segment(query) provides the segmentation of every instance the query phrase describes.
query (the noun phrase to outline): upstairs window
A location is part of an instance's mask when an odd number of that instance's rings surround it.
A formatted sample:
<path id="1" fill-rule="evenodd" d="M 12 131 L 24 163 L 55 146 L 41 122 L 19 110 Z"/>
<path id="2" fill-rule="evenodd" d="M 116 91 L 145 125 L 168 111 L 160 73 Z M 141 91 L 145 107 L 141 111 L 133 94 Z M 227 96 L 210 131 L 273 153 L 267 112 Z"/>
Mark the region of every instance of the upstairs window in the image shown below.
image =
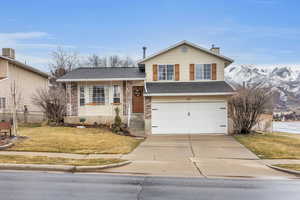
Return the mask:
<path id="1" fill-rule="evenodd" d="M 6 98 L 4 97 L 0 97 L 0 109 L 5 109 L 6 107 Z"/>
<path id="2" fill-rule="evenodd" d="M 161 80 L 173 80 L 174 78 L 174 65 L 158 65 L 158 69 L 159 75 L 158 79 Z"/>
<path id="3" fill-rule="evenodd" d="M 195 76 L 195 80 L 210 80 L 212 79 L 212 75 L 211 64 L 196 64 L 195 71 L 196 71 Z"/>
<path id="4" fill-rule="evenodd" d="M 120 86 L 118 85 L 113 85 L 113 103 L 120 103 Z"/>
<path id="5" fill-rule="evenodd" d="M 105 102 L 105 90 L 104 86 L 93 86 L 89 87 L 89 102 L 93 104 L 104 104 Z"/>

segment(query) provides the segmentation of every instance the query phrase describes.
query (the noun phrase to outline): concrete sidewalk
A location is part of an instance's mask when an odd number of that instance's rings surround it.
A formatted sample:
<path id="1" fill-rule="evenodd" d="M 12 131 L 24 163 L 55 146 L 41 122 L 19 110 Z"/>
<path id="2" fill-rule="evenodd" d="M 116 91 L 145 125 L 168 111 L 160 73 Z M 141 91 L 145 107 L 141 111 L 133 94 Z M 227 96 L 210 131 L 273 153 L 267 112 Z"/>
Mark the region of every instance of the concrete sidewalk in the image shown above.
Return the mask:
<path id="1" fill-rule="evenodd" d="M 123 167 L 105 170 L 107 172 L 137 174 L 143 174 L 163 176 L 178 176 L 201 177 L 226 177 L 230 178 L 234 177 L 239 178 L 279 178 L 295 178 L 295 176 L 285 173 L 277 171 L 266 166 L 264 162 L 238 142 L 232 136 L 220 135 L 152 135 L 136 149 L 131 154 L 122 156 L 123 159 L 131 160 L 132 164 Z"/>
<path id="2" fill-rule="evenodd" d="M 282 164 L 300 164 L 300 160 L 298 159 L 263 159 L 262 161 L 267 164 L 271 165 Z"/>
<path id="3" fill-rule="evenodd" d="M 62 153 L 43 152 L 34 152 L 16 151 L 0 151 L 0 155 L 14 155 L 33 156 L 38 156 L 57 157 L 63 158 L 80 159 L 85 159 L 102 158 L 120 158 L 124 155 L 120 154 L 80 154 Z"/>

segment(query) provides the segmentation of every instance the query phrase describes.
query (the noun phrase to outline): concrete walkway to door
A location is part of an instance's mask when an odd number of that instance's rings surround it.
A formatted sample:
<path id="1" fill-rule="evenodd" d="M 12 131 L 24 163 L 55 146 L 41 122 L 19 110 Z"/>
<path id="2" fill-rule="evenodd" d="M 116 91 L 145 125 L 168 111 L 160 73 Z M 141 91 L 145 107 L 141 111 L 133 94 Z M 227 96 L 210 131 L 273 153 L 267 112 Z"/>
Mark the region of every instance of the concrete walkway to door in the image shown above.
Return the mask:
<path id="1" fill-rule="evenodd" d="M 268 167 L 251 152 L 230 136 L 222 135 L 152 135 L 136 149 L 131 154 L 125 155 L 121 158 L 133 161 L 132 164 L 123 167 L 105 170 L 109 172 L 137 174 L 144 174 L 162 176 L 176 176 L 199 177 L 207 177 L 250 178 L 295 178 L 294 176 L 271 169 Z"/>

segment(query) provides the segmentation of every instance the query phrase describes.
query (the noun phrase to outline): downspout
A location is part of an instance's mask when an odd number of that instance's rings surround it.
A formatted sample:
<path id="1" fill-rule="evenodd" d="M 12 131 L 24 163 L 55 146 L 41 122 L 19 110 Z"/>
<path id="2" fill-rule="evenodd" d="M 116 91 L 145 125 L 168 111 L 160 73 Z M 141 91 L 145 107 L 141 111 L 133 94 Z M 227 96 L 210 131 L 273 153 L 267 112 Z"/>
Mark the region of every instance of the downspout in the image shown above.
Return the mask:
<path id="1" fill-rule="evenodd" d="M 126 83 L 126 91 L 127 99 L 126 97 L 127 101 L 127 106 L 128 104 L 127 109 L 127 117 L 128 115 L 127 121 L 128 127 L 130 127 L 131 113 L 131 102 L 129 100 L 128 94 L 129 92 L 127 79 L 126 81 L 125 79 Z"/>

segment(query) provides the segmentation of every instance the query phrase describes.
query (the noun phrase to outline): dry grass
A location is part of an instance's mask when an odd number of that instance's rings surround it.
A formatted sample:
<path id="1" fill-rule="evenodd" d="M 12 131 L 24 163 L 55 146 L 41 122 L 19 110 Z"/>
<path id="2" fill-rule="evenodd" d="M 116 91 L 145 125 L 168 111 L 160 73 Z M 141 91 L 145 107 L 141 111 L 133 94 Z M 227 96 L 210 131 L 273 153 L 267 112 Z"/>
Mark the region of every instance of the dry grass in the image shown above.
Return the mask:
<path id="1" fill-rule="evenodd" d="M 300 171 L 300 164 L 279 164 L 275 165 L 275 166 L 283 168 L 287 168 L 288 169 Z"/>
<path id="2" fill-rule="evenodd" d="M 300 159 L 300 136 L 290 134 L 272 133 L 261 134 L 255 133 L 257 134 L 242 135 L 238 135 L 234 136 L 237 140 L 261 158 L 266 159 Z"/>
<path id="3" fill-rule="evenodd" d="M 70 153 L 89 154 L 125 154 L 130 152 L 139 145 L 140 141 L 142 141 L 131 137 L 117 135 L 109 131 L 104 129 L 88 128 L 83 129 L 66 127 L 49 127 L 47 126 L 43 127 L 32 128 L 24 127 L 20 129 L 20 135 L 29 137 L 16 143 L 16 145 L 7 150 L 18 151 L 50 152 Z"/>
<path id="4" fill-rule="evenodd" d="M 19 164 L 47 164 L 52 165 L 50 164 L 62 165 L 83 166 L 89 166 L 104 165 L 116 163 L 124 161 L 125 160 L 115 159 L 80 159 L 60 158 L 56 157 L 36 156 L 31 156 L 11 155 L 0 155 L 0 163 Z"/>

